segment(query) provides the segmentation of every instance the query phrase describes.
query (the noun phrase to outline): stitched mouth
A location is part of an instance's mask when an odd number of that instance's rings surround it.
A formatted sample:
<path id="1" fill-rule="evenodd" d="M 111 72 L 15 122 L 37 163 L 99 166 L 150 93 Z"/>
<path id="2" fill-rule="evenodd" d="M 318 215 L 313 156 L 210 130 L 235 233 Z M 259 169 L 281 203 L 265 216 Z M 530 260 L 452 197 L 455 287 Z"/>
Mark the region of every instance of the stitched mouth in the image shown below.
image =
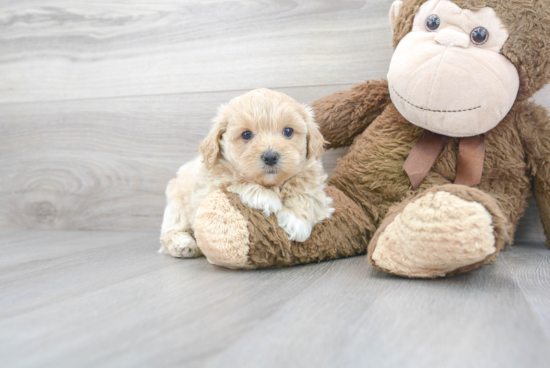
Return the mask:
<path id="1" fill-rule="evenodd" d="M 475 110 L 481 108 L 481 106 L 479 106 L 467 109 L 455 110 L 436 110 L 430 109 L 415 105 L 400 95 L 392 85 L 392 89 L 395 93 L 399 97 L 408 104 L 414 107 L 422 110 L 431 112 L 448 113 L 453 113 L 470 111 Z"/>

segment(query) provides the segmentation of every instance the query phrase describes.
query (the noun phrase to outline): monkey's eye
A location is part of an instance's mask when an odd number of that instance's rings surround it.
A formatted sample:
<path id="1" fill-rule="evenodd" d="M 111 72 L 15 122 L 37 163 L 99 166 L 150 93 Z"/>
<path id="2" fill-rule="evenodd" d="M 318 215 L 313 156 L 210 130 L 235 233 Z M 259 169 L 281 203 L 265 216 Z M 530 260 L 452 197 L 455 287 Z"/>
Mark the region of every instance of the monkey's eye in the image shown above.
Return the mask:
<path id="1" fill-rule="evenodd" d="M 247 141 L 251 140 L 253 136 L 252 132 L 248 131 L 246 131 L 242 133 L 241 136 L 243 140 Z"/>
<path id="2" fill-rule="evenodd" d="M 293 129 L 291 128 L 285 128 L 282 133 L 285 137 L 289 138 L 293 136 Z"/>
<path id="3" fill-rule="evenodd" d="M 489 34 L 488 30 L 482 27 L 478 27 L 474 29 L 473 29 L 470 35 L 471 42 L 477 45 L 481 45 L 487 42 L 489 38 Z"/>
<path id="4" fill-rule="evenodd" d="M 426 27 L 428 31 L 432 32 L 436 31 L 440 28 L 441 22 L 440 18 L 437 15 L 433 14 L 435 15 L 430 15 L 427 19 L 426 23 Z"/>

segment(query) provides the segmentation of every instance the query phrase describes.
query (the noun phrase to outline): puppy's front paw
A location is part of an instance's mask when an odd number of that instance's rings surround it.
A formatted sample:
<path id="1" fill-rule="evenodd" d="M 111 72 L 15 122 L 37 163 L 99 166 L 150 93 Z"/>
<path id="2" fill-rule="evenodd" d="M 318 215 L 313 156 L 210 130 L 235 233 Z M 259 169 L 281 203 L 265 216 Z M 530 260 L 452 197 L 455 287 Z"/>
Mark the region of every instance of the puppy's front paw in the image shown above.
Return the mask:
<path id="1" fill-rule="evenodd" d="M 312 229 L 312 225 L 305 221 L 299 218 L 293 214 L 286 211 L 281 211 L 277 213 L 278 223 L 280 227 L 284 229 L 287 234 L 289 235 L 288 239 L 292 241 L 304 242 L 308 239 L 311 234 Z"/>
<path id="2" fill-rule="evenodd" d="M 276 213 L 282 210 L 282 203 L 280 199 L 276 197 L 265 197 L 259 196 L 251 199 L 253 200 L 247 203 L 242 202 L 253 208 L 263 211 L 264 215 L 268 217 L 273 213 Z"/>
<path id="3" fill-rule="evenodd" d="M 273 213 L 276 213 L 282 210 L 282 203 L 278 195 L 274 192 L 268 189 L 263 188 L 258 185 L 249 185 L 242 187 L 237 185 L 233 185 L 228 188 L 228 191 L 238 194 L 243 204 L 247 205 L 249 207 L 263 211 L 264 215 L 268 217 Z"/>
<path id="4" fill-rule="evenodd" d="M 185 232 L 177 232 L 171 234 L 168 236 L 164 236 L 161 240 L 162 245 L 159 252 L 168 253 L 174 257 L 181 258 L 192 258 L 201 256 L 202 254 L 195 240 L 189 233 Z"/>

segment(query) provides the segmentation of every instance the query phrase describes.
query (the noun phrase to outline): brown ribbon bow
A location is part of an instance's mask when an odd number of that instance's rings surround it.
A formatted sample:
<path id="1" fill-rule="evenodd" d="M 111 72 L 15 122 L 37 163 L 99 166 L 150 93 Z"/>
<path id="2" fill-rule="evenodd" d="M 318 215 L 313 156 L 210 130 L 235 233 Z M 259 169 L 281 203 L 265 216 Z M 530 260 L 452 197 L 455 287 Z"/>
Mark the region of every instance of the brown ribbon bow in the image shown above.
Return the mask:
<path id="1" fill-rule="evenodd" d="M 425 130 L 422 134 L 412 149 L 408 157 L 403 166 L 409 178 L 415 191 L 427 175 L 444 146 L 451 138 Z M 483 167 L 485 148 L 485 135 L 477 135 L 477 136 L 462 138 L 460 140 L 457 167 L 457 174 L 454 183 L 470 186 L 476 185 L 480 183 Z"/>

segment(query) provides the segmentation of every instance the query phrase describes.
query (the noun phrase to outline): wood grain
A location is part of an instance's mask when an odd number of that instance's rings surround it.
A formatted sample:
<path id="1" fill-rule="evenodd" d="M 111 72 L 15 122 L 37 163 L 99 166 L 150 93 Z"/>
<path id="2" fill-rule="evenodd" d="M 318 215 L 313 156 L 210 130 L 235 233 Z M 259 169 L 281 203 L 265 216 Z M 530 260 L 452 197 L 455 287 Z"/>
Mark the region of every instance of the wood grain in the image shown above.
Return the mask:
<path id="1" fill-rule="evenodd" d="M 46 101 L 105 97 L 134 96 L 248 89 L 263 87 L 273 88 L 356 83 L 363 80 L 385 76 L 392 51 L 388 15 L 392 0 L 343 0 L 337 1 L 273 0 L 269 1 L 251 0 L 163 0 L 151 2 L 108 1 L 78 2 L 64 0 L 4 2 L 0 23 L 0 102 Z"/>
<path id="2" fill-rule="evenodd" d="M 179 166 L 195 156 L 199 142 L 207 133 L 217 106 L 244 91 L 220 92 L 162 96 L 151 96 L 33 103 L 29 104 L 5 104 L 0 111 L 0 213 L 0 227 L 115 230 L 120 229 L 159 229 L 164 203 L 164 191 L 166 184 L 175 174 Z M 543 242 L 545 238 L 534 200 L 517 232 L 517 240 Z M 278 89 L 302 102 L 308 103 L 341 89 L 351 88 L 347 85 L 291 88 Z M 327 152 L 323 159 L 328 173 L 332 172 L 338 159 L 345 154 L 346 149 Z"/>
<path id="3" fill-rule="evenodd" d="M 166 184 L 175 174 L 178 167 L 195 155 L 198 143 L 207 133 L 214 108 L 239 92 L 227 92 L 184 96 L 129 98 L 107 103 L 101 100 L 73 101 L 54 104 L 33 104 L 42 113 L 28 112 L 12 104 L 0 112 L 4 122 L 0 129 L 0 227 L 52 228 L 57 229 L 159 229 L 164 203 L 164 191 Z M 545 237 L 534 200 L 517 230 L 516 240 L 544 242 Z M 333 87 L 285 89 L 283 91 L 302 101 L 310 102 L 340 88 Z M 337 159 L 345 154 L 346 150 L 327 151 L 323 159 L 328 173 L 334 169 Z"/>
<path id="4" fill-rule="evenodd" d="M 541 326 L 550 338 L 550 251 L 540 243 L 526 242 L 519 242 L 514 248 L 522 248 L 522 251 L 511 251 L 503 253 L 502 258 L 517 284 L 521 289 L 532 308 L 540 318 Z"/>
<path id="5" fill-rule="evenodd" d="M 177 169 L 196 155 L 199 143 L 206 135 L 211 125 L 211 120 L 218 106 L 245 91 L 162 96 L 152 96 L 112 99 L 95 99 L 49 103 L 17 104 L 4 105 L 0 113 L 0 186 L 0 227 L 15 227 L 69 229 L 159 229 L 165 200 L 164 191 L 168 181 L 175 176 Z M 279 89 L 300 101 L 308 103 L 340 89 L 340 86 Z M 326 153 L 324 162 L 329 171 L 333 170 L 337 159 L 345 150 Z"/>
<path id="6" fill-rule="evenodd" d="M 392 51 L 387 13 L 392 0 L 184 0 L 133 1 L 3 0 L 0 18 L 0 228 L 89 229 L 130 231 L 54 231 L 0 229 L 0 367 L 133 367 L 137 366 L 192 367 L 347 367 L 370 366 L 393 367 L 547 367 L 550 360 L 549 256 L 538 214 L 533 201 L 516 234 L 517 245 L 502 254 L 495 263 L 465 275 L 436 281 L 403 280 L 372 269 L 362 257 L 277 270 L 232 271 L 209 265 L 205 259 L 180 260 L 155 253 L 164 202 L 164 188 L 179 166 L 194 156 L 199 141 L 205 136 L 217 105 L 256 86 L 275 88 L 307 103 L 366 79 L 385 77 Z M 324 163 L 329 173 L 346 150 L 325 153 Z M 535 95 L 535 100 L 550 109 L 550 85 Z"/>
<path id="7" fill-rule="evenodd" d="M 41 231 L 0 230 L 0 331 L 0 361 L 4 367 L 128 367 L 143 366 L 184 367 L 352 367 L 369 366 L 394 367 L 547 367 L 550 360 L 550 327 L 548 323 L 548 251 L 541 245 L 529 244 L 509 250 L 494 263 L 473 272 L 442 280 L 410 280 L 389 276 L 370 267 L 364 256 L 279 270 L 233 271 L 210 265 L 204 258 L 183 260 L 155 253 L 158 241 L 156 232 Z"/>
<path id="8" fill-rule="evenodd" d="M 3 11 L 0 15 L 0 187 L 0 227 L 71 229 L 158 229 L 164 203 L 164 188 L 179 166 L 194 156 L 199 141 L 205 136 L 217 105 L 249 89 L 262 86 L 276 88 L 306 103 L 366 79 L 385 77 L 391 55 L 391 34 L 387 14 L 391 0 L 298 1 L 222 0 L 162 0 L 153 2 L 101 1 L 89 3 L 60 0 L 24 0 L 16 2 L 3 2 Z M 540 240 L 544 238 L 536 209 L 530 208 L 517 236 L 519 240 Z M 345 150 L 326 153 L 323 162 L 330 173 Z M 534 97 L 546 107 L 550 107 L 550 85 Z"/>

